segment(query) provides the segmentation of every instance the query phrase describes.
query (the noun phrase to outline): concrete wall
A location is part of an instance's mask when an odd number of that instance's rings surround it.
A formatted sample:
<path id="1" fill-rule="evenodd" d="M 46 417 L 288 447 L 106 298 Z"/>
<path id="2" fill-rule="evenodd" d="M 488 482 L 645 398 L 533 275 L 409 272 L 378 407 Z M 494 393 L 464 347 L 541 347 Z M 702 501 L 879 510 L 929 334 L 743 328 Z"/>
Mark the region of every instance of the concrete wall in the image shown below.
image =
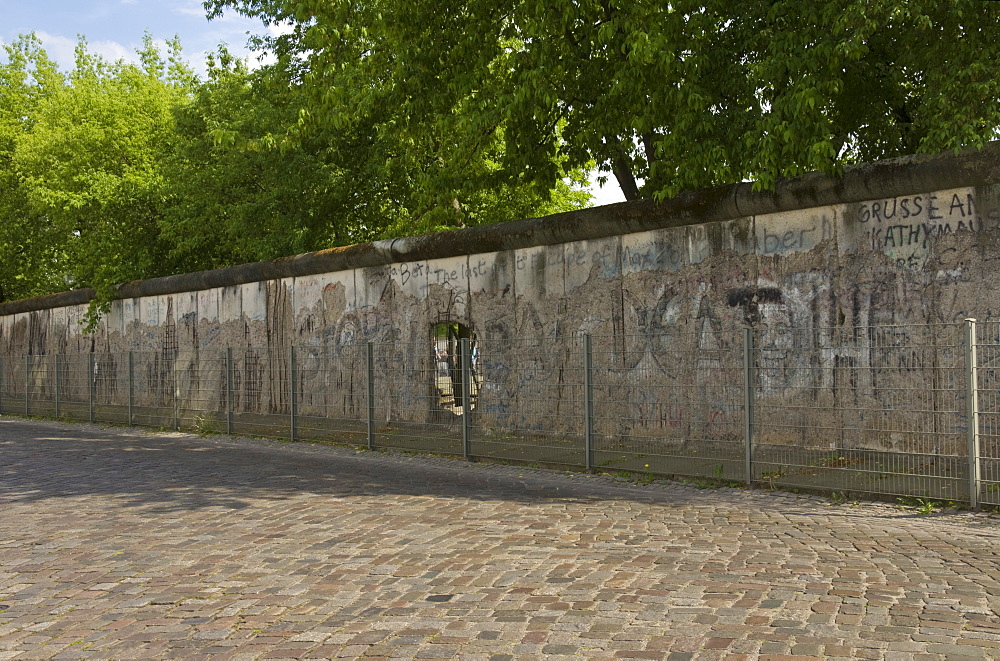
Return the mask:
<path id="1" fill-rule="evenodd" d="M 849 170 L 842 180 L 815 175 L 782 184 L 772 193 L 753 193 L 746 184 L 690 193 L 663 205 L 628 203 L 546 218 L 430 236 L 375 243 L 235 268 L 126 285 L 95 333 L 87 335 L 79 327 L 90 293 L 80 292 L 0 305 L 0 355 L 135 351 L 164 352 L 255 347 L 323 347 L 335 354 L 370 340 L 412 347 L 391 358 L 428 369 L 431 326 L 442 321 L 459 321 L 471 327 L 485 346 L 517 345 L 518 370 L 530 364 L 549 375 L 576 368 L 578 334 L 593 333 L 608 365 L 623 369 L 668 369 L 678 352 L 732 351 L 743 326 L 762 328 L 760 358 L 767 385 L 776 393 L 800 379 L 798 371 L 785 368 L 808 343 L 830 338 L 840 330 L 878 325 L 954 322 L 969 316 L 991 317 L 1000 311 L 1000 143 L 966 154 L 881 162 Z M 551 400 L 532 403 L 529 384 L 508 387 L 505 399 L 519 399 L 519 424 L 528 425 L 551 408 Z"/>

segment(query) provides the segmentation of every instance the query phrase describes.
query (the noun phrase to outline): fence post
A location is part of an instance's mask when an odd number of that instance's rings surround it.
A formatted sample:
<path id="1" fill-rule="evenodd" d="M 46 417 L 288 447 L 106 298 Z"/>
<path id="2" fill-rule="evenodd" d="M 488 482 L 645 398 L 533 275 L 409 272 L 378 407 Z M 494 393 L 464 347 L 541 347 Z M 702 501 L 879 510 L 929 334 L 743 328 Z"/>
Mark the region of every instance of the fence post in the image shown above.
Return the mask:
<path id="1" fill-rule="evenodd" d="M 471 379 L 471 361 L 470 338 L 461 338 L 460 350 L 462 369 L 462 378 L 461 393 L 463 404 L 462 425 L 463 455 L 466 460 L 471 459 L 471 401 L 470 397 L 471 391 L 470 385 Z M 433 366 L 436 374 L 437 366 Z"/>
<path id="2" fill-rule="evenodd" d="M 584 434 L 585 464 L 585 469 L 588 473 L 593 471 L 593 446 L 594 412 L 592 372 L 592 338 L 590 334 L 584 334 L 583 338 L 584 382 L 584 415 L 585 419 Z"/>
<path id="3" fill-rule="evenodd" d="M 969 474 L 969 491 L 970 507 L 976 510 L 979 506 L 979 496 L 981 487 L 978 388 L 977 372 L 978 368 L 976 337 L 976 319 L 967 317 L 964 321 L 966 358 L 967 396 L 967 431 Z"/>
<path id="4" fill-rule="evenodd" d="M 297 379 L 296 353 L 294 345 L 290 347 L 289 356 L 290 396 L 290 440 L 294 441 L 297 440 L 297 410 L 298 406 L 296 385 Z"/>
<path id="5" fill-rule="evenodd" d="M 233 404 L 234 392 L 234 369 L 232 347 L 227 347 L 226 354 L 226 410 L 226 416 L 227 434 L 232 435 L 233 431 L 233 414 L 234 408 Z"/>
<path id="6" fill-rule="evenodd" d="M 374 346 L 372 342 L 368 342 L 366 356 L 367 378 L 367 434 L 368 450 L 375 450 L 375 380 L 374 357 Z"/>
<path id="7" fill-rule="evenodd" d="M 0 356 L 0 415 L 4 414 L 3 413 L 3 406 L 4 366 L 4 360 L 3 356 Z"/>
<path id="8" fill-rule="evenodd" d="M 56 419 L 60 418 L 60 392 L 59 388 L 60 374 L 60 354 L 54 354 L 54 399 L 55 417 Z"/>
<path id="9" fill-rule="evenodd" d="M 752 488 L 753 484 L 753 455 L 754 433 L 754 375 L 754 330 L 751 326 L 744 329 L 744 354 L 743 358 L 744 386 L 744 473 L 746 485 Z"/>
<path id="10" fill-rule="evenodd" d="M 89 423 L 95 423 L 95 391 L 96 387 L 95 378 L 95 362 L 96 354 L 89 351 L 87 361 L 88 400 L 89 416 Z"/>
<path id="11" fill-rule="evenodd" d="M 128 426 L 132 426 L 134 417 L 134 352 L 130 349 L 128 352 Z"/>
<path id="12" fill-rule="evenodd" d="M 25 413 L 25 417 L 30 417 L 30 372 L 31 358 L 30 354 L 25 354 L 25 400 L 24 405 Z"/>

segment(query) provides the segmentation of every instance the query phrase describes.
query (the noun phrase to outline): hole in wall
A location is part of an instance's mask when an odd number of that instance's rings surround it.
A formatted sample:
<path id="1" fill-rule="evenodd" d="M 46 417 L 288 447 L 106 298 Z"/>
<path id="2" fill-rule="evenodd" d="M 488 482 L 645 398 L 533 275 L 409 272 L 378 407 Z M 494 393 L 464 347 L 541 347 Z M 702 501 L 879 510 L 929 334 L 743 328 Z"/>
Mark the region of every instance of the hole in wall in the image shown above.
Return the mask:
<path id="1" fill-rule="evenodd" d="M 468 408 L 473 411 L 477 404 L 481 381 L 478 339 L 471 327 L 461 323 L 448 321 L 434 324 L 431 330 L 431 347 L 434 367 L 432 377 L 439 407 L 458 415 L 463 414 L 466 409 L 466 403 L 463 396 L 463 383 L 467 373 L 469 378 L 468 393 L 469 397 Z M 462 347 L 463 340 L 468 340 L 468 370 L 465 369 Z"/>

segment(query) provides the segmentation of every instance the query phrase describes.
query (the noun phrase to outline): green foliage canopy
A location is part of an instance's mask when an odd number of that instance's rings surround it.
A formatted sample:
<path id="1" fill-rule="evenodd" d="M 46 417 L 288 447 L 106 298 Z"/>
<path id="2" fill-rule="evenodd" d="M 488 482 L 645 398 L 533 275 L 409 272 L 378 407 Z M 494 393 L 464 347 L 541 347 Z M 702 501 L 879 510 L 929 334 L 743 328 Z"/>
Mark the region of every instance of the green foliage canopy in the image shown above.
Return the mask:
<path id="1" fill-rule="evenodd" d="M 557 168 L 571 169 L 593 162 L 617 178 L 627 198 L 671 196 L 684 189 L 748 179 L 770 188 L 777 178 L 817 170 L 835 174 L 844 163 L 910 153 L 955 149 L 995 139 L 1000 122 L 1000 81 L 994 70 L 1000 58 L 1000 5 L 972 0 L 828 0 L 752 0 L 740 3 L 718 0 L 328 0 L 206 0 L 206 8 L 216 16 L 228 9 L 292 27 L 289 33 L 265 41 L 278 53 L 304 61 L 309 95 L 299 126 L 322 124 L 348 130 L 366 122 L 382 136 L 409 135 L 415 151 L 436 155 L 440 167 L 426 169 L 422 190 L 453 191 L 465 174 L 464 159 L 503 143 L 498 163 L 504 176 L 544 184 L 557 177 Z"/>
<path id="2" fill-rule="evenodd" d="M 106 296 L 112 296 L 114 284 L 170 271 L 163 258 L 167 248 L 160 239 L 159 222 L 162 211 L 163 174 L 161 160 L 173 128 L 172 109 L 184 94 L 188 75 L 173 53 L 169 71 L 147 35 L 139 66 L 119 62 L 110 65 L 88 53 L 83 42 L 77 48 L 75 68 L 65 80 L 53 79 L 29 116 L 32 126 L 17 139 L 10 164 L 37 228 L 50 236 L 58 251 L 49 274 L 63 279 L 62 288 L 94 285 Z"/>
<path id="3" fill-rule="evenodd" d="M 585 206 L 590 197 L 582 188 L 582 171 L 544 186 L 529 186 L 497 176 L 500 143 L 467 158 L 468 180 L 445 196 L 423 190 L 425 154 L 411 147 L 427 137 L 402 131 L 387 140 L 375 123 L 361 124 L 352 132 L 325 125 L 297 132 L 300 119 L 309 115 L 302 59 L 287 56 L 252 72 L 223 47 L 209 58 L 207 79 L 201 81 L 181 58 L 179 41 L 171 41 L 164 59 L 147 35 L 136 64 L 103 61 L 80 43 L 72 72 L 61 74 L 32 35 L 5 47 L 7 61 L 0 63 L 0 258 L 6 266 L 0 274 L 0 301 L 88 286 L 99 291 L 89 321 L 115 296 L 117 284 L 131 280 L 244 263 L 384 237 L 536 215 Z"/>
<path id="4" fill-rule="evenodd" d="M 29 206 L 26 188 L 21 185 L 19 174 L 12 164 L 20 141 L 33 129 L 37 109 L 49 96 L 63 85 L 63 79 L 56 66 L 46 55 L 35 37 L 26 37 L 6 47 L 8 61 L 0 66 L 0 257 L 4 266 L 0 271 L 0 300 L 15 299 L 59 290 L 68 284 L 61 278 L 58 264 L 62 257 L 61 242 L 55 228 L 45 222 L 44 215 Z"/>

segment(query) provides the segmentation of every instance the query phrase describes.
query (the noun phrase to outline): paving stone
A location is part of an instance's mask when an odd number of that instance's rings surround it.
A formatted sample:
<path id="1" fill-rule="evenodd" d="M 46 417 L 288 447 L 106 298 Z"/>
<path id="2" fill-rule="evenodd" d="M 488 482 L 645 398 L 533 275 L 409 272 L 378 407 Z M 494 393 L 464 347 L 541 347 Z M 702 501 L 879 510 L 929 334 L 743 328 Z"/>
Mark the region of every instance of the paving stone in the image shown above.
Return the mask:
<path id="1" fill-rule="evenodd" d="M 599 659 L 983 658 L 1000 656 L 1000 520 L 984 513 L 958 512 L 922 518 L 877 502 L 839 508 L 817 497 L 736 489 L 701 490 L 665 481 L 644 488 L 604 477 L 334 447 L 0 418 L 0 659 L 220 659 L 439 658 L 501 661 L 557 657 Z"/>

